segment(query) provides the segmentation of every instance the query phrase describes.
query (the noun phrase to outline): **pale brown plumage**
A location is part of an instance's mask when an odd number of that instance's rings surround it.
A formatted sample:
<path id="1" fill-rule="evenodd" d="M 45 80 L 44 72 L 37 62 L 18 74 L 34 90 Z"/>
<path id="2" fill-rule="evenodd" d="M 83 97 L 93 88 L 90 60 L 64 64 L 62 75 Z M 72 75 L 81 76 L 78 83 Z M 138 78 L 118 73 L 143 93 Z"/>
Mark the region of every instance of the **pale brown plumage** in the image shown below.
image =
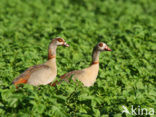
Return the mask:
<path id="1" fill-rule="evenodd" d="M 68 81 L 68 80 L 72 75 L 73 77 L 71 78 L 75 81 L 77 79 L 83 83 L 85 87 L 86 85 L 87 87 L 92 86 L 95 82 L 98 74 L 99 68 L 99 55 L 101 51 L 111 51 L 111 50 L 105 43 L 101 42 L 95 46 L 93 50 L 92 60 L 93 58 L 92 62 L 91 66 L 90 66 L 87 68 L 80 70 L 70 71 L 72 72 L 67 73 L 60 77 L 63 81 Z M 58 84 L 60 84 L 60 82 L 56 81 L 51 85 L 54 86 Z"/>
<path id="2" fill-rule="evenodd" d="M 48 55 L 48 61 L 43 64 L 34 66 L 29 68 L 23 73 L 13 81 L 13 84 L 16 85 L 24 83 L 30 84 L 36 86 L 40 85 L 44 85 L 48 84 L 53 81 L 56 77 L 57 73 L 56 60 L 56 50 L 57 46 L 70 46 L 63 40 L 65 39 L 60 38 L 56 38 L 52 40 L 49 46 Z"/>

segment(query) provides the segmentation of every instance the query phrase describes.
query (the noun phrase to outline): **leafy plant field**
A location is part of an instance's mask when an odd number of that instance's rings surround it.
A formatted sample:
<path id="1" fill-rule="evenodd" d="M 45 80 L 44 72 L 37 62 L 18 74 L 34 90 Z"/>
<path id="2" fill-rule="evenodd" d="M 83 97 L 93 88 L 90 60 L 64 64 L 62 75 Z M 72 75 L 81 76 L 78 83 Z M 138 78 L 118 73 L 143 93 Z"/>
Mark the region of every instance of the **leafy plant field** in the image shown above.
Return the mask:
<path id="1" fill-rule="evenodd" d="M 156 0 L 71 0 L 0 0 L 0 116 L 5 117 L 37 117 L 41 116 L 48 117 L 103 117 L 112 116 L 117 117 L 126 116 L 126 115 L 122 115 L 123 105 L 130 110 L 132 105 L 137 108 L 154 108 L 156 112 L 156 25 Z M 70 48 L 58 47 L 57 52 L 57 60 L 58 74 L 57 79 L 63 74 L 72 70 L 85 68 L 90 65 L 92 49 L 99 42 L 106 42 L 113 51 L 111 52 L 103 52 L 100 56 L 100 70 L 95 85 L 89 88 L 83 87 L 81 83 L 77 85 L 71 81 L 70 83 L 64 83 L 56 87 L 44 86 L 35 87 L 28 85 L 23 85 L 23 88 L 16 89 L 12 84 L 13 79 L 29 67 L 34 65 L 43 63 L 47 60 L 48 46 L 52 38 L 58 37 L 58 36 L 62 37 L 70 44 Z M 129 117 L 133 115 L 127 115 Z"/>

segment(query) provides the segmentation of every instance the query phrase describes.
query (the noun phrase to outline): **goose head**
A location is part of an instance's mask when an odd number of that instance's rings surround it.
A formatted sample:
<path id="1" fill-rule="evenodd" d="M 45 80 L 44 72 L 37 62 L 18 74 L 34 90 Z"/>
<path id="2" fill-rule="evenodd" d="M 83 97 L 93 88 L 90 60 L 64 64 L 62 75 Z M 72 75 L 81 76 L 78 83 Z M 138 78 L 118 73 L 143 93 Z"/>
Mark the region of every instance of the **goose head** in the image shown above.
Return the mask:
<path id="1" fill-rule="evenodd" d="M 113 51 L 107 46 L 108 45 L 103 42 L 101 42 L 99 43 L 98 43 L 96 47 L 98 51 Z"/>
<path id="2" fill-rule="evenodd" d="M 57 46 L 62 46 L 69 47 L 69 46 L 65 41 L 63 38 L 58 37 L 54 39 Z"/>

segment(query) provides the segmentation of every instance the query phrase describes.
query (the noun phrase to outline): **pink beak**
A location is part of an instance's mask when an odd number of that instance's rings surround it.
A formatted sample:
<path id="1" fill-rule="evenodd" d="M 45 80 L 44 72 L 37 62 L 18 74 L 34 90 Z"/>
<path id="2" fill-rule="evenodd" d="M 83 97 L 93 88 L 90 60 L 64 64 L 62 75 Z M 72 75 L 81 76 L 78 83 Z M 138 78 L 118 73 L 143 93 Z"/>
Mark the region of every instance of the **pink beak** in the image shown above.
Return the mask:
<path id="1" fill-rule="evenodd" d="M 103 49 L 106 51 L 113 51 L 107 46 Z"/>
<path id="2" fill-rule="evenodd" d="M 69 46 L 65 41 L 63 45 L 63 46 L 68 47 L 69 47 Z"/>

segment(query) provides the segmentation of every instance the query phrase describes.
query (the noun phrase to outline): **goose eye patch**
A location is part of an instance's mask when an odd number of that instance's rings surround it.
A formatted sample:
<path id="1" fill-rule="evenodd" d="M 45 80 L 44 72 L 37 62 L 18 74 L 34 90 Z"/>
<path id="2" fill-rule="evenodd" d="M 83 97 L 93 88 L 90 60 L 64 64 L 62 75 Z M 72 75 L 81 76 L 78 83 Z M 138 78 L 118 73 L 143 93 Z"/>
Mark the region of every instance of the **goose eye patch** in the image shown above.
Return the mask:
<path id="1" fill-rule="evenodd" d="M 99 46 L 102 47 L 103 47 L 103 43 L 99 43 Z"/>
<path id="2" fill-rule="evenodd" d="M 64 41 L 60 38 L 56 40 L 60 41 L 58 42 L 62 42 Z"/>

